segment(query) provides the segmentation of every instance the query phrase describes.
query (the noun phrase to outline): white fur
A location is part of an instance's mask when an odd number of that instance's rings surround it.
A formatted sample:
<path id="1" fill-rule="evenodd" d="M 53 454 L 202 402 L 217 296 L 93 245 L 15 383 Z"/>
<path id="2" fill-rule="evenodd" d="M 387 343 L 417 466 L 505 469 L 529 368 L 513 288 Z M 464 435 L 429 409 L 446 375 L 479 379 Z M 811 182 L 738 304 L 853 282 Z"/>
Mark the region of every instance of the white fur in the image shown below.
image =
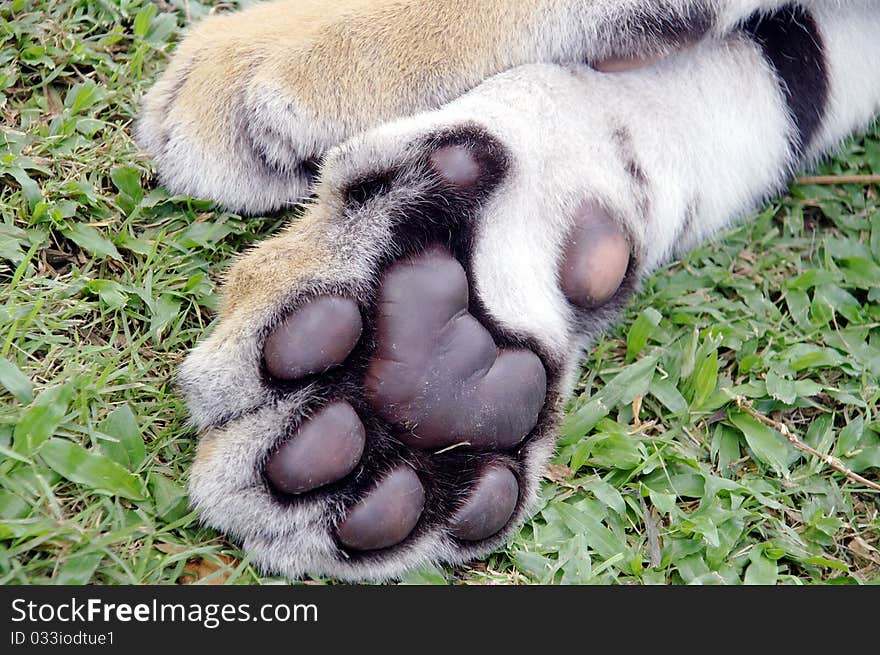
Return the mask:
<path id="1" fill-rule="evenodd" d="M 813 11 L 822 34 L 826 57 L 833 73 L 830 77 L 829 105 L 814 146 L 809 155 L 813 158 L 819 157 L 838 145 L 842 138 L 857 130 L 862 129 L 880 113 L 880 23 L 880 7 L 876 0 L 849 0 L 845 11 L 831 2 L 815 4 Z"/>
<path id="2" fill-rule="evenodd" d="M 223 110 L 224 139 L 208 144 L 198 134 L 202 116 L 185 114 L 170 98 L 178 80 L 164 79 L 150 95 L 136 127 L 138 143 L 154 158 L 161 182 L 173 193 L 211 199 L 231 210 L 253 214 L 286 208 L 309 196 L 310 179 L 300 174 L 281 175 L 285 167 L 292 171 L 304 160 L 318 158 L 334 145 L 373 126 L 359 123 L 344 112 L 344 101 L 337 116 L 308 115 L 302 103 L 277 79 L 278 67 L 264 65 L 257 55 L 249 66 L 242 66 L 238 77 L 227 82 L 236 91 Z M 664 40 L 655 17 L 694 17 L 698 5 L 711 15 L 710 34 L 718 38 L 730 33 L 742 20 L 757 11 L 768 11 L 785 4 L 787 0 L 652 0 L 533 0 L 534 14 L 518 34 L 500 35 L 510 40 L 493 69 L 500 71 L 531 62 L 598 62 L 611 55 L 650 52 L 668 52 L 675 47 Z M 432 108 L 455 97 L 465 88 L 454 72 L 437 71 L 431 77 L 435 84 L 400 92 L 415 95 L 398 101 L 400 107 Z M 807 0 L 800 3 L 831 15 L 863 0 Z M 280 170 L 269 174 L 261 168 L 251 142 L 236 135 L 245 130 L 256 140 L 256 149 L 266 152 Z M 346 53 L 339 66 L 364 66 L 356 53 Z M 625 32 L 621 27 L 636 16 L 644 18 Z M 261 138 L 265 126 L 274 138 Z M 387 116 L 389 112 L 382 107 L 375 115 Z M 360 103 L 379 102 L 371 98 L 361 98 Z M 473 11 L 480 11 L 479 3 L 473 3 Z"/>
<path id="3" fill-rule="evenodd" d="M 327 237 L 339 253 L 326 263 L 328 285 L 360 289 L 374 278 L 377 252 L 394 252 L 388 237 L 395 199 L 420 192 L 419 186 L 397 188 L 352 214 L 341 214 L 341 190 L 357 176 L 409 161 L 415 144 L 439 129 L 475 123 L 496 137 L 512 154 L 509 175 L 481 210 L 471 279 L 492 317 L 505 327 L 530 337 L 566 362 L 562 385 L 570 384 L 581 350 L 595 331 L 580 332 L 556 282 L 559 260 L 574 208 L 585 196 L 597 199 L 624 223 L 639 261 L 639 277 L 736 220 L 783 184 L 796 164 L 791 147 L 794 126 L 776 76 L 756 44 L 743 35 L 701 44 L 653 67 L 624 75 L 604 75 L 587 68 L 533 64 L 499 75 L 443 109 L 388 124 L 330 152 L 318 202 L 328 208 Z M 309 403 L 309 388 L 270 404 L 256 373 L 260 351 L 256 336 L 301 289 L 302 280 L 293 280 L 275 306 L 262 308 L 242 328 L 224 330 L 224 325 L 190 356 L 181 374 L 187 387 L 203 386 L 189 397 L 195 420 L 202 427 L 210 426 L 225 403 L 250 412 L 221 427 L 209 428 L 190 481 L 193 500 L 206 522 L 237 537 L 263 568 L 296 576 L 311 572 L 349 579 L 391 579 L 424 562 L 461 562 L 495 546 L 526 517 L 526 509 L 499 539 L 472 549 L 458 548 L 439 525 L 413 543 L 370 562 L 350 562 L 338 553 L 329 533 L 346 510 L 331 500 L 304 502 L 296 509 L 279 506 L 263 488 L 258 471 L 287 421 Z M 870 120 L 880 101 L 878 16 L 866 2 L 840 16 L 831 10 L 818 12 L 830 65 L 832 101 L 814 156 Z M 526 448 L 526 498 L 533 502 L 541 470 L 551 448 L 550 439 L 538 439 Z M 626 170 L 630 154 L 644 174 L 645 189 Z M 625 148 L 613 135 L 626 133 Z M 597 314 L 598 328 L 611 318 Z"/>
<path id="4" fill-rule="evenodd" d="M 170 118 L 156 113 L 144 113 L 136 124 L 137 143 L 153 158 L 162 183 L 173 193 L 209 199 L 233 211 L 271 211 L 294 206 L 308 197 L 309 181 L 305 176 L 294 174 L 287 176 L 265 174 L 253 151 L 236 141 L 232 133 L 223 135 L 219 147 L 207 144 L 192 136 L 194 130 L 188 124 L 200 121 L 198 116 Z M 290 149 L 283 149 L 281 141 L 262 143 L 279 162 L 286 158 L 294 165 L 316 153 L 321 153 L 337 141 L 331 137 L 320 141 L 309 120 L 296 121 L 290 111 L 281 111 L 270 102 L 234 108 L 256 124 L 264 123 L 287 127 L 286 133 L 295 139 Z"/>

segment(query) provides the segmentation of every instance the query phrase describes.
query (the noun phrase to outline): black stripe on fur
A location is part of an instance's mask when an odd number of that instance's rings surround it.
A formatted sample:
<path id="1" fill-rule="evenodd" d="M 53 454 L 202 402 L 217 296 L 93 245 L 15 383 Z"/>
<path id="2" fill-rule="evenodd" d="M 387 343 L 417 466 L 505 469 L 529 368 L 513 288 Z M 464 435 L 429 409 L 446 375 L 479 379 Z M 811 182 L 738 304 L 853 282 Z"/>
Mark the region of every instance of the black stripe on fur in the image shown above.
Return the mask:
<path id="1" fill-rule="evenodd" d="M 743 24 L 743 31 L 756 41 L 762 49 L 765 57 L 775 70 L 787 102 L 796 130 L 792 145 L 796 155 L 800 157 L 809 146 L 820 125 L 827 104 L 829 91 L 824 45 L 815 20 L 807 10 L 796 4 L 789 4 L 773 14 L 753 16 Z"/>

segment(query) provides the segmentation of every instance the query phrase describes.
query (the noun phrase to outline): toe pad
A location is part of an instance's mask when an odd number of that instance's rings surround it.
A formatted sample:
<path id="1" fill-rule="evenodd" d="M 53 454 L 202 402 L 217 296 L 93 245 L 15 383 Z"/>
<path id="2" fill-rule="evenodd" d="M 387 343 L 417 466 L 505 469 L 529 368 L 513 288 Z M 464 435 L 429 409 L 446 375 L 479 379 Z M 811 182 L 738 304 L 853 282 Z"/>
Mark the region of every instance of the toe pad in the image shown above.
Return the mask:
<path id="1" fill-rule="evenodd" d="M 293 380 L 309 375 L 322 372 L 343 362 L 359 340 L 362 330 L 362 319 L 357 305 L 352 299 L 329 295 L 317 298 L 306 304 L 285 319 L 267 338 L 264 348 L 264 361 L 270 374 L 279 380 Z"/>
<path id="2" fill-rule="evenodd" d="M 560 270 L 560 281 L 563 292 L 572 303 L 583 308 L 595 308 L 608 302 L 615 294 L 626 276 L 630 259 L 630 248 L 626 235 L 609 213 L 593 201 L 586 201 L 579 206 L 575 214 L 574 225 L 569 233 Z"/>
<path id="3" fill-rule="evenodd" d="M 483 473 L 470 497 L 453 518 L 451 525 L 452 534 L 457 538 L 468 541 L 479 541 L 497 534 L 509 521 L 516 507 L 519 493 L 519 487 L 515 476 L 506 466 L 494 466 Z"/>
<path id="4" fill-rule="evenodd" d="M 373 550 L 390 547 L 399 543 L 405 539 L 416 525 L 424 508 L 425 498 L 424 489 L 416 473 L 408 466 L 402 465 L 391 472 L 363 499 L 351 509 L 346 517 L 338 527 L 337 534 L 341 543 L 354 550 Z"/>
<path id="5" fill-rule="evenodd" d="M 281 444 L 268 460 L 265 470 L 266 476 L 274 488 L 282 493 L 299 494 L 341 479 L 353 470 L 361 458 L 365 442 L 365 429 L 354 409 L 347 402 L 336 402 L 322 408 L 315 416 L 305 422 L 290 439 Z"/>

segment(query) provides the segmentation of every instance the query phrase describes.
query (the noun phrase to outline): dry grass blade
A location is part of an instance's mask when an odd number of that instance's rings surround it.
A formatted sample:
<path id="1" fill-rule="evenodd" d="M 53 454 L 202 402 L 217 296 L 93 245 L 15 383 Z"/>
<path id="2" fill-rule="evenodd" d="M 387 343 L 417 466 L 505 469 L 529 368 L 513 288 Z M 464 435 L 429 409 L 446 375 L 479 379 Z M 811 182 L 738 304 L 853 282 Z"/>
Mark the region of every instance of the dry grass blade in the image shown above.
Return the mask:
<path id="1" fill-rule="evenodd" d="M 831 455 L 821 453 L 802 441 L 783 423 L 769 418 L 758 412 L 742 397 L 737 397 L 736 402 L 738 407 L 753 418 L 764 424 L 777 430 L 795 448 L 818 458 L 831 468 L 840 473 L 852 481 L 866 486 L 880 492 L 880 485 L 854 472 L 844 465 L 841 460 Z"/>
<path id="2" fill-rule="evenodd" d="M 858 184 L 867 185 L 880 184 L 880 175 L 872 174 L 858 175 L 860 174 L 853 174 L 849 175 L 836 175 L 804 176 L 800 177 L 795 180 L 797 184 L 810 185 L 826 185 L 849 184 Z"/>
<path id="3" fill-rule="evenodd" d="M 659 534 L 659 529 L 656 512 L 653 508 L 649 509 L 643 497 L 639 494 L 639 499 L 642 511 L 644 523 L 646 528 L 646 536 L 649 550 L 650 560 L 652 567 L 657 568 L 661 566 L 662 560 L 662 552 Z"/>

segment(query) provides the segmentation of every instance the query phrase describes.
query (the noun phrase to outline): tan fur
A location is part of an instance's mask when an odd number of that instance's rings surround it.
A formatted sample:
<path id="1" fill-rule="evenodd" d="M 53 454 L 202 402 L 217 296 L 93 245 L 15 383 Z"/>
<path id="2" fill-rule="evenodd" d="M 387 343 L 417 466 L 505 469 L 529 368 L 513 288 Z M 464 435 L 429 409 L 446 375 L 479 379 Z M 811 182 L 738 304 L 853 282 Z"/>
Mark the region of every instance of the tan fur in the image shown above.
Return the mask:
<path id="1" fill-rule="evenodd" d="M 334 121 L 353 133 L 389 118 L 444 102 L 496 72 L 526 59 L 512 41 L 528 27 L 529 16 L 539 12 L 546 1 L 514 2 L 507 0 L 348 0 L 330 3 L 319 0 L 282 0 L 258 4 L 235 14 L 212 16 L 193 27 L 179 46 L 166 73 L 145 98 L 144 113 L 185 124 L 193 137 L 207 145 L 220 146 L 231 131 L 228 124 L 238 96 L 246 85 L 262 83 L 290 98 L 305 115 Z"/>
<path id="2" fill-rule="evenodd" d="M 322 274 L 331 254 L 325 238 L 325 226 L 321 224 L 321 209 L 313 208 L 278 235 L 267 240 L 237 259 L 226 275 L 222 300 L 222 313 L 230 317 L 249 316 L 277 303 L 277 298 L 293 285 L 310 277 Z"/>
<path id="3" fill-rule="evenodd" d="M 520 525 L 535 504 L 541 472 L 550 455 L 564 397 L 574 386 L 579 355 L 616 317 L 616 303 L 577 318 L 558 287 L 557 272 L 573 203 L 586 194 L 603 200 L 632 235 L 638 257 L 637 278 L 666 261 L 673 252 L 717 232 L 779 186 L 792 165 L 790 114 L 776 76 L 753 40 L 735 35 L 725 42 L 696 44 L 693 51 L 629 78 L 603 75 L 586 67 L 528 66 L 503 74 L 440 111 L 414 116 L 379 128 L 328 151 L 315 200 L 288 229 L 242 256 L 226 275 L 220 321 L 183 364 L 179 378 L 191 411 L 191 423 L 202 435 L 190 478 L 191 500 L 205 522 L 239 540 L 255 565 L 291 576 L 309 573 L 347 579 L 388 580 L 427 562 L 460 563 L 495 548 Z M 271 383 L 262 367 L 265 336 L 288 314 L 321 293 L 343 293 L 371 312 L 382 263 L 403 252 L 394 223 L 423 220 L 418 201 L 427 195 L 420 163 L 433 136 L 476 129 L 502 143 L 511 164 L 500 187 L 468 219 L 477 226 L 467 275 L 489 318 L 510 333 L 533 339 L 543 352 L 563 363 L 547 403 L 547 422 L 516 455 L 521 465 L 523 503 L 505 529 L 484 543 L 453 541 L 446 528 L 457 498 L 432 501 L 441 519 L 426 515 L 427 529 L 402 545 L 362 559 L 344 557 L 333 534 L 352 500 L 335 492 L 304 497 L 297 503 L 279 503 L 262 479 L 266 458 L 317 405 L 349 390 L 304 379 L 290 390 Z M 558 19 L 567 0 L 465 2 L 461 0 L 353 0 L 328 6 L 314 0 L 266 4 L 232 17 L 210 19 L 186 38 L 166 76 L 148 98 L 149 110 L 172 118 L 183 146 L 197 141 L 219 157 L 228 157 L 236 130 L 228 129 L 245 86 L 271 86 L 297 103 L 293 111 L 267 110 L 269 122 L 295 120 L 303 111 L 353 130 L 435 100 L 522 56 L 529 14 L 541 6 Z M 878 110 L 874 68 L 860 68 L 876 40 L 875 16 L 867 9 L 841 21 L 832 56 L 835 101 L 818 151 L 828 148 Z M 393 187 L 365 202 L 346 200 L 347 189 L 379 171 L 395 171 Z M 215 188 L 260 166 L 253 155 Z M 583 7 L 618 6 L 618 0 L 581 0 Z M 377 480 L 384 472 L 365 463 L 364 474 Z M 241 188 L 274 179 L 253 175 Z M 714 165 L 716 185 L 701 184 Z M 171 153 L 191 165 L 182 146 Z M 690 221 L 692 207 L 700 207 L 700 221 Z M 651 203 L 642 203 L 644 188 L 652 189 Z M 831 9 L 822 22 L 833 28 Z"/>
<path id="4" fill-rule="evenodd" d="M 444 105 L 498 72 L 529 63 L 587 63 L 611 71 L 648 63 L 702 37 L 710 22 L 718 35 L 754 11 L 779 5 L 786 0 L 708 0 L 701 5 L 708 18 L 696 21 L 695 33 L 679 33 L 668 26 L 688 23 L 688 13 L 702 13 L 694 0 L 482 0 L 273 0 L 230 14 L 210 17 L 192 28 L 179 46 L 165 75 L 146 95 L 136 128 L 138 143 L 153 157 L 161 183 L 172 193 L 211 199 L 228 209 L 246 214 L 259 214 L 290 207 L 308 197 L 316 166 L 330 148 L 383 122 Z"/>
<path id="5" fill-rule="evenodd" d="M 198 441 L 196 454 L 194 460 L 194 465 L 199 466 L 208 466 L 219 457 L 222 457 L 222 442 L 217 430 L 210 430 L 200 436 L 202 437 Z"/>

